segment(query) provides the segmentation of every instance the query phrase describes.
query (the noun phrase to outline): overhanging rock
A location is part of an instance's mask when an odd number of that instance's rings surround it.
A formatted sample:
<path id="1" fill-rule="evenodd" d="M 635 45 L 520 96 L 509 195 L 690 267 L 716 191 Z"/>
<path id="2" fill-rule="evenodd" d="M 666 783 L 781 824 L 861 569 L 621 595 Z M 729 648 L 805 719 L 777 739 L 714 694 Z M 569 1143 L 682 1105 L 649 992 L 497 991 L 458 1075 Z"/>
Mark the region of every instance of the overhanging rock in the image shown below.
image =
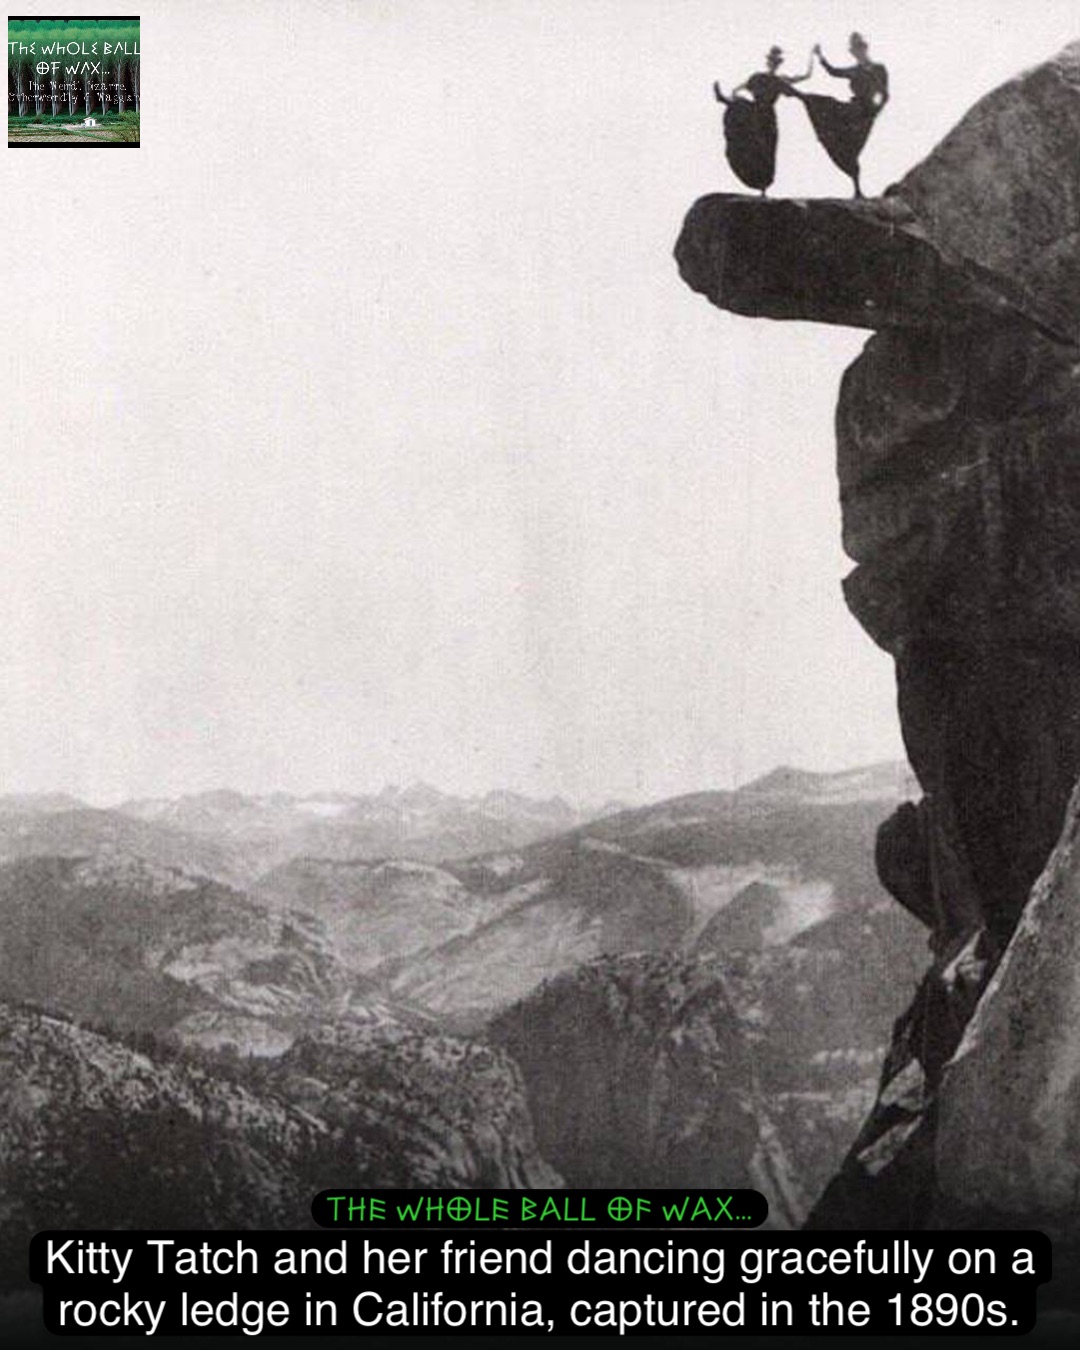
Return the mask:
<path id="1" fill-rule="evenodd" d="M 749 317 L 812 321 L 874 329 L 913 327 L 961 328 L 991 316 L 1002 316 L 1011 312 L 1008 300 L 949 262 L 927 238 L 899 198 L 855 201 L 766 199 L 716 193 L 697 202 L 688 214 L 674 253 L 685 283 L 721 308 Z"/>

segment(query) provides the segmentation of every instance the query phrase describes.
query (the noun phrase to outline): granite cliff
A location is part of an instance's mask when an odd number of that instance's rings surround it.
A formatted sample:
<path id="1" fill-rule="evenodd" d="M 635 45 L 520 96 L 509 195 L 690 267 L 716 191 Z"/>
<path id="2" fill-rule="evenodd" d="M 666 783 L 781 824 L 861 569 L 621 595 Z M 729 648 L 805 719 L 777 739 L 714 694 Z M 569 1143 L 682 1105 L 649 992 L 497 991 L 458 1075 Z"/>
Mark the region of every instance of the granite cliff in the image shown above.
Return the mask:
<path id="1" fill-rule="evenodd" d="M 310 1227 L 310 1197 L 327 1187 L 559 1187 L 563 1181 L 537 1152 L 519 1072 L 505 1054 L 493 1048 L 407 1027 L 328 1022 L 299 1039 L 280 1057 L 244 1059 L 166 1043 L 147 1032 L 108 1036 L 24 1003 L 0 1002 L 0 1297 L 27 1284 L 26 1246 L 34 1231 L 65 1228 L 302 1229 Z"/>
<path id="2" fill-rule="evenodd" d="M 875 331 L 841 383 L 836 425 L 845 550 L 857 565 L 843 586 L 852 614 L 895 661 L 901 726 L 923 797 L 901 807 L 878 832 L 878 874 L 896 899 L 927 926 L 935 959 L 910 1008 L 897 1023 L 873 1109 L 842 1167 L 810 1215 L 811 1227 L 908 1228 L 954 1222 L 1042 1227 L 1068 1243 L 1080 1225 L 1077 963 L 1075 834 L 1079 807 L 1067 808 L 1080 771 L 1080 49 L 1080 42 L 984 97 L 926 159 L 877 201 L 764 201 L 713 195 L 691 209 L 675 252 L 684 280 L 719 306 L 741 314 L 855 325 Z"/>
<path id="3" fill-rule="evenodd" d="M 601 957 L 559 975 L 493 1019 L 488 1035 L 519 1064 L 540 1150 L 572 1186 L 581 1187 L 751 1186 L 769 1195 L 771 1227 L 795 1228 L 838 1165 L 874 1098 L 877 1075 L 897 1003 L 897 989 L 886 977 L 892 914 L 878 909 L 826 919 L 783 943 L 724 943 L 722 951 L 628 953 Z M 740 921 L 741 937 L 753 937 Z"/>

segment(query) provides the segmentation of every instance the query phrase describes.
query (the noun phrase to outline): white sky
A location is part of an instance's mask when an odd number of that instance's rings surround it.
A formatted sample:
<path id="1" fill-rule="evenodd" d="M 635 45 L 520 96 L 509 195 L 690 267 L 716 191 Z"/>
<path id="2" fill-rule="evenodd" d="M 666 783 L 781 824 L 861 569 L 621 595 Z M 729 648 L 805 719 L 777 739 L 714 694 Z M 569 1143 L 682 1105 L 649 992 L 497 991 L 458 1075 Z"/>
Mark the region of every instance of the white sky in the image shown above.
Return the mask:
<path id="1" fill-rule="evenodd" d="M 783 762 L 827 770 L 901 754 L 890 665 L 843 608 L 832 420 L 839 377 L 866 334 L 724 316 L 682 285 L 670 254 L 685 212 L 700 194 L 738 188 L 724 161 L 711 80 L 737 84 L 779 40 L 796 70 L 816 39 L 835 63 L 856 26 L 890 70 L 893 97 L 864 154 L 865 189 L 878 192 L 920 158 L 984 91 L 1078 36 L 1075 0 L 863 0 L 859 3 L 723 0 L 172 0 L 142 5 L 144 137 L 140 151 L 8 150 L 2 160 L 3 293 L 9 331 L 0 376 L 5 444 L 0 467 L 0 791 L 66 789 L 99 801 L 228 785 L 247 790 L 367 790 L 420 777 L 446 788 L 649 798 L 740 781 Z M 781 106 L 779 194 L 847 195 L 795 104 Z M 64 13 L 98 13 L 102 0 L 65 6 Z M 56 11 L 20 0 L 22 13 Z"/>

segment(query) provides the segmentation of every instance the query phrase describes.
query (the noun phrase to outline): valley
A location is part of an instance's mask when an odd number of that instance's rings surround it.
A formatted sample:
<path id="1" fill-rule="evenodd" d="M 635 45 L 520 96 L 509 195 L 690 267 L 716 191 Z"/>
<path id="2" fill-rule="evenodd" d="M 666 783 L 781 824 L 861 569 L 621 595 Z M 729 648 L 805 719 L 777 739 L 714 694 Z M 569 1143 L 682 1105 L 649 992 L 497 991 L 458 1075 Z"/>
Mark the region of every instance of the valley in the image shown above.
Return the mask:
<path id="1" fill-rule="evenodd" d="M 843 776 L 779 772 L 735 792 L 702 794 L 585 818 L 568 806 L 497 794 L 468 804 L 422 788 L 371 799 L 249 799 L 229 793 L 98 811 L 65 797 L 0 799 L 0 1044 L 5 1059 L 0 1164 L 9 1242 L 2 1268 L 14 1288 L 21 1234 L 67 1223 L 163 1226 L 160 1195 L 181 1227 L 238 1226 L 241 1193 L 255 1196 L 243 1224 L 304 1227 L 311 1195 L 329 1186 L 751 1186 L 770 1195 L 772 1226 L 796 1226 L 840 1160 L 872 1098 L 889 1029 L 926 962 L 922 927 L 883 893 L 871 867 L 873 831 L 909 789 L 907 771 L 891 764 Z M 135 1160 L 148 1189 L 133 1190 L 115 1159 Z"/>

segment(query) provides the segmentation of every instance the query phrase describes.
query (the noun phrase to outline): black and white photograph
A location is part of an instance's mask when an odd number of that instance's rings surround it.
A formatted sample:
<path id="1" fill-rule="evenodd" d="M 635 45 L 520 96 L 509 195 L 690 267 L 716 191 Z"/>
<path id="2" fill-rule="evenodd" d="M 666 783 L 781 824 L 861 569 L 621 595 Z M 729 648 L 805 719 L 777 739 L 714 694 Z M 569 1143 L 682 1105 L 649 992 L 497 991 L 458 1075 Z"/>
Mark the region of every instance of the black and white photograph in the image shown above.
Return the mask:
<path id="1" fill-rule="evenodd" d="M 41 1230 L 312 1230 L 311 1198 L 330 1187 L 458 1190 L 749 1189 L 768 1200 L 767 1232 L 1039 1232 L 1053 1243 L 1053 1280 L 1039 1288 L 1039 1332 L 1071 1340 L 1080 1322 L 1080 12 L 1065 0 L 772 0 L 146 0 L 136 18 L 24 1 L 9 25 L 9 145 L 3 157 L 3 445 L 0 478 L 0 1328 L 42 1336 L 41 1290 L 28 1276 L 29 1239 Z M 88 84 L 100 34 L 111 96 Z M 74 153 L 89 143 L 140 149 L 128 155 Z"/>

